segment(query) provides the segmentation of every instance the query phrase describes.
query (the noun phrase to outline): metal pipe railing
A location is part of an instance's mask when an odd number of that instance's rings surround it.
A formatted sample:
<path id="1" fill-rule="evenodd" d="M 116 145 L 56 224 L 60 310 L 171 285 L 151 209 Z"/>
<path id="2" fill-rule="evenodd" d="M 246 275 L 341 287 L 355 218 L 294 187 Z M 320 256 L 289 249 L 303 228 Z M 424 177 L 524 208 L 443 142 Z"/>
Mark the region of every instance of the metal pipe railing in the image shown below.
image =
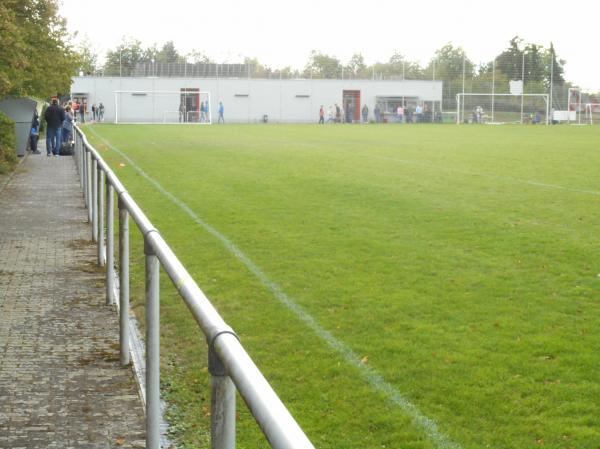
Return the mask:
<path id="1" fill-rule="evenodd" d="M 89 221 L 92 225 L 92 240 L 98 243 L 98 263 L 106 266 L 107 305 L 115 301 L 115 274 L 118 273 L 119 287 L 120 360 L 123 365 L 130 364 L 129 329 L 129 217 L 133 220 L 144 237 L 146 309 L 146 383 L 145 388 L 146 418 L 146 448 L 160 448 L 160 295 L 159 274 L 162 266 L 208 341 L 209 371 L 211 375 L 211 449 L 235 449 L 236 388 L 272 447 L 276 449 L 315 449 L 312 444 L 244 349 L 235 333 L 224 321 L 168 245 L 99 154 L 88 142 L 82 131 L 76 126 L 75 158 L 78 164 Z M 114 259 L 114 195 L 118 197 L 119 235 L 119 263 L 117 268 Z M 106 188 L 106 202 L 103 194 Z"/>

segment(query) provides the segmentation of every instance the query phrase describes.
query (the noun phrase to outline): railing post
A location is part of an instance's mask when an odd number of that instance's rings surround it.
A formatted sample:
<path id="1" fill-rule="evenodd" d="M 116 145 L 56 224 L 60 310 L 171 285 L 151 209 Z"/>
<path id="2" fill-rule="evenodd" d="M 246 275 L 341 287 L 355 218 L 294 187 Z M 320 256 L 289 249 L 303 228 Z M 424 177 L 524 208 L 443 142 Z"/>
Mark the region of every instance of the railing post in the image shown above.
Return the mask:
<path id="1" fill-rule="evenodd" d="M 92 213 L 92 190 L 91 169 L 92 171 L 91 162 L 91 157 L 90 150 L 84 146 L 85 157 L 86 189 L 86 204 L 88 211 L 88 222 L 91 223 L 93 222 Z"/>
<path id="2" fill-rule="evenodd" d="M 106 291 L 107 289 L 106 302 L 109 305 L 114 304 L 114 253 L 114 189 L 107 176 L 106 177 L 106 219 L 107 223 L 106 240 Z"/>
<path id="3" fill-rule="evenodd" d="M 160 337 L 159 314 L 160 310 L 159 283 L 160 266 L 157 256 L 148 241 L 148 237 L 154 230 L 145 235 L 146 283 L 146 449 L 160 449 Z"/>
<path id="4" fill-rule="evenodd" d="M 120 331 L 120 360 L 122 365 L 129 365 L 130 361 L 129 344 L 129 243 L 129 214 L 120 196 L 118 201 L 119 213 L 119 289 Z"/>
<path id="5" fill-rule="evenodd" d="M 236 431 L 236 390 L 234 385 L 215 351 L 214 346 L 210 343 L 209 352 L 209 371 L 211 375 L 211 449 L 235 449 Z"/>
<path id="6" fill-rule="evenodd" d="M 98 203 L 97 207 L 98 219 L 98 266 L 105 266 L 105 255 L 104 223 L 105 214 L 104 205 L 104 187 L 103 183 L 104 173 L 99 163 L 97 165 L 97 187 Z"/>
<path id="7" fill-rule="evenodd" d="M 92 200 L 91 204 L 92 216 L 92 239 L 95 243 L 98 241 L 98 212 L 97 208 L 98 204 L 98 189 L 97 174 L 97 162 L 92 156 L 92 167 L 91 171 L 92 179 Z"/>

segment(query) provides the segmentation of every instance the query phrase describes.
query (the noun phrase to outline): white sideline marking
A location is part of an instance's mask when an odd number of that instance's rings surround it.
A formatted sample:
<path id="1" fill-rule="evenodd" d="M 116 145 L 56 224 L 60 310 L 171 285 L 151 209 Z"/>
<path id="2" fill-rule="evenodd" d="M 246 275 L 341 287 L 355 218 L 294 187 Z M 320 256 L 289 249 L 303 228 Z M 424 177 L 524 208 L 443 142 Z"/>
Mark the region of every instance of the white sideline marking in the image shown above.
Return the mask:
<path id="1" fill-rule="evenodd" d="M 450 167 L 446 167 L 423 163 L 419 161 L 410 160 L 378 155 L 369 155 L 369 157 L 392 161 L 407 165 L 417 166 L 431 169 L 442 170 L 459 173 L 471 176 L 475 176 L 506 181 L 516 182 L 533 186 L 562 190 L 575 193 L 579 193 L 591 195 L 600 196 L 600 191 L 589 190 L 572 188 L 564 186 L 539 182 L 530 180 L 525 180 L 507 176 L 500 176 L 462 170 Z"/>
<path id="2" fill-rule="evenodd" d="M 322 326 L 307 312 L 284 292 L 278 284 L 269 279 L 265 273 L 228 238 L 203 220 L 188 206 L 182 201 L 164 188 L 146 173 L 131 159 L 123 152 L 99 135 L 90 127 L 92 133 L 111 149 L 127 160 L 132 167 L 160 191 L 164 195 L 187 213 L 193 220 L 221 242 L 232 253 L 273 293 L 278 300 L 292 311 L 309 327 L 332 348 L 339 352 L 347 362 L 358 369 L 371 386 L 383 393 L 395 404 L 411 417 L 414 424 L 422 429 L 429 439 L 435 443 L 439 449 L 462 449 L 462 447 L 441 431 L 433 420 L 424 415 L 416 406 L 402 395 L 393 385 L 388 382 L 375 370 L 362 362 L 360 357 L 347 345 L 338 339 Z"/>

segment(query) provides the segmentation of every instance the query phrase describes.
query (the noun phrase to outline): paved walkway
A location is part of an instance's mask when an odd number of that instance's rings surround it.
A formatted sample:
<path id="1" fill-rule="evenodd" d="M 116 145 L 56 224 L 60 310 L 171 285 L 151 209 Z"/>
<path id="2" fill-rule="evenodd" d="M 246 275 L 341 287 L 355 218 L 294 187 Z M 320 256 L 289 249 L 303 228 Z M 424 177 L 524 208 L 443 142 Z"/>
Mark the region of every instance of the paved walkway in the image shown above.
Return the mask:
<path id="1" fill-rule="evenodd" d="M 48 158 L 44 155 L 28 155 L 14 175 L 0 192 L 0 449 L 31 448 L 120 448 L 145 447 L 144 415 L 131 369 L 119 367 L 118 320 L 113 306 L 105 306 L 104 273 L 95 266 L 96 254 L 90 240 L 91 230 L 86 218 L 81 191 L 72 157 Z"/>

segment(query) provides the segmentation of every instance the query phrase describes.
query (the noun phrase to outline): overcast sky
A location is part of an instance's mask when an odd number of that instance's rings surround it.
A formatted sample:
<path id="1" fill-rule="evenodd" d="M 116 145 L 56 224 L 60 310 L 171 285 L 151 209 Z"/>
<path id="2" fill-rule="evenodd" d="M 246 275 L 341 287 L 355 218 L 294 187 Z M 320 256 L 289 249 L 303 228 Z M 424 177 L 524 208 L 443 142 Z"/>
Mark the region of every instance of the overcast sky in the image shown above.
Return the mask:
<path id="1" fill-rule="evenodd" d="M 476 63 L 489 61 L 507 47 L 510 39 L 517 34 L 528 43 L 536 43 L 548 47 L 553 42 L 559 58 L 566 60 L 566 78 L 586 90 L 600 91 L 600 59 L 597 46 L 597 22 L 600 10 L 600 1 L 502 0 L 496 2 L 463 0 L 394 0 L 294 0 L 172 0 L 159 2 L 152 0 L 62 0 L 61 15 L 67 19 L 69 29 L 89 38 L 98 54 L 103 56 L 106 50 L 115 48 L 125 36 L 138 39 L 146 46 L 173 41 L 179 52 L 184 54 L 196 49 L 219 62 L 240 62 L 243 56 L 256 57 L 262 63 L 273 68 L 289 66 L 301 69 L 307 63 L 311 50 L 334 56 L 346 63 L 354 53 L 361 53 L 367 64 L 379 61 L 385 62 L 396 50 L 411 60 L 426 63 L 440 47 L 449 42 L 465 49 L 468 57 Z"/>

